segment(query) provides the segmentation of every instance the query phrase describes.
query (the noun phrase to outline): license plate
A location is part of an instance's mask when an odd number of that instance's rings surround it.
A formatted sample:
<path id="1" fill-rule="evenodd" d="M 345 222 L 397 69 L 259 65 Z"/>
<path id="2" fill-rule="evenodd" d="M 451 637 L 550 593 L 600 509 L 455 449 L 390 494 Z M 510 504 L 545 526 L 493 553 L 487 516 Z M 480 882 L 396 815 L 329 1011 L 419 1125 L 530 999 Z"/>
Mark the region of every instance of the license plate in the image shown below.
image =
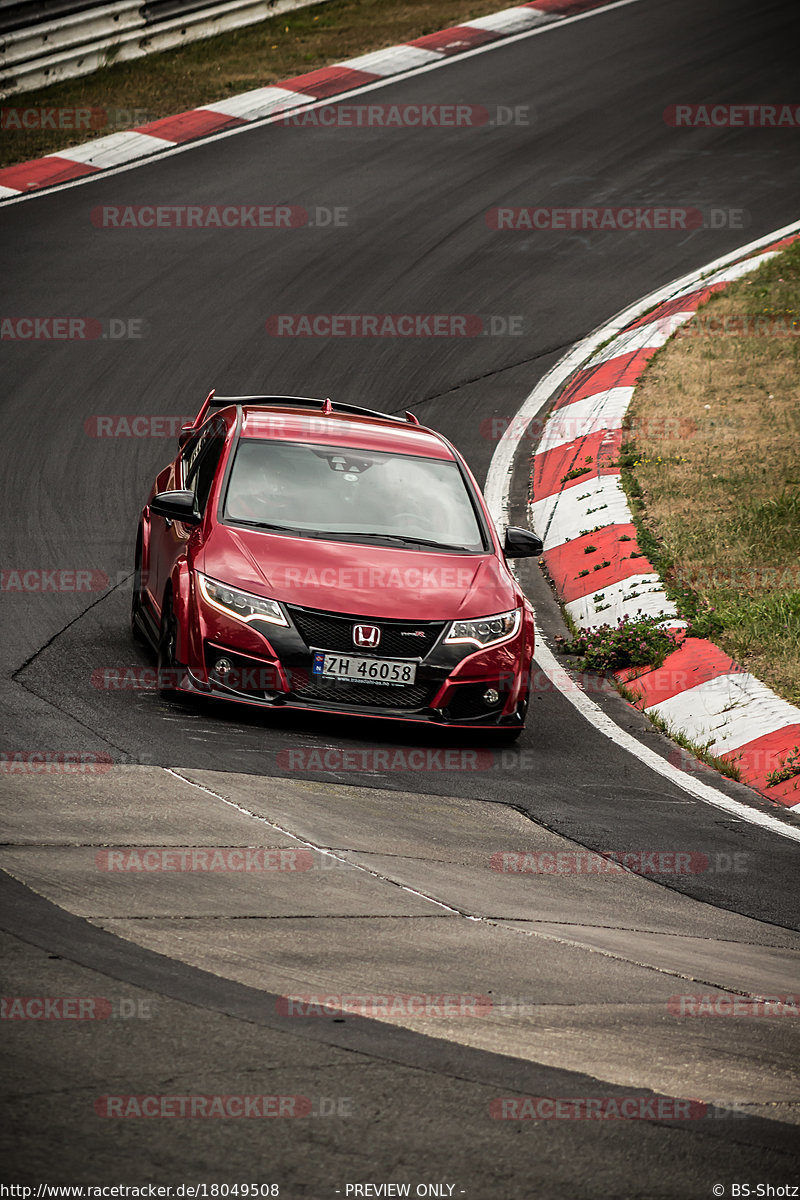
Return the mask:
<path id="1" fill-rule="evenodd" d="M 313 676 L 387 686 L 408 685 L 415 683 L 416 671 L 416 664 L 405 661 L 386 660 L 350 655 L 345 655 L 315 651 L 312 658 L 312 672 Z"/>

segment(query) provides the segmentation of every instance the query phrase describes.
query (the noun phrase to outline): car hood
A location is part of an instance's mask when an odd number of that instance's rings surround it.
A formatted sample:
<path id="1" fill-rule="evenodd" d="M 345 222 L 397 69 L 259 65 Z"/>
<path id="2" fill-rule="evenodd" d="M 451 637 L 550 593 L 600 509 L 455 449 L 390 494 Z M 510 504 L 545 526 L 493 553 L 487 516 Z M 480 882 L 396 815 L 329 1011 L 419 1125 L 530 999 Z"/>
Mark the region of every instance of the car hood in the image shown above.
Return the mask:
<path id="1" fill-rule="evenodd" d="M 215 526 L 195 564 L 204 574 L 258 595 L 309 608 L 377 618 L 433 620 L 466 619 L 508 610 L 518 604 L 518 593 L 509 572 L 493 553 L 478 555 L 456 555 L 420 550 L 296 537 L 227 526 Z"/>

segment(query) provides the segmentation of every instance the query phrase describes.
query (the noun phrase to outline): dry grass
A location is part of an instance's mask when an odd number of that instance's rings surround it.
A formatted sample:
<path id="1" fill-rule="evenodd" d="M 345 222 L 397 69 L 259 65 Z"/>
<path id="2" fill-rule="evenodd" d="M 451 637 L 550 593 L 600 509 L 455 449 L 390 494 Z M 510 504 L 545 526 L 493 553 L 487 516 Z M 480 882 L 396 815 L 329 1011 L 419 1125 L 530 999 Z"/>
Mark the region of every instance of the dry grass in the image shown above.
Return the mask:
<path id="1" fill-rule="evenodd" d="M 114 131 L 187 110 L 375 50 L 424 35 L 509 6 L 509 0 L 328 0 L 245 28 L 173 50 L 104 68 L 84 77 L 5 98 L 3 108 L 86 108 L 106 110 L 115 124 L 91 130 L 5 131 L 0 139 L 0 166 L 45 155 Z"/>
<path id="2" fill-rule="evenodd" d="M 800 704 L 800 242 L 709 301 L 684 333 L 672 339 L 653 359 L 636 391 L 628 417 L 631 445 L 623 459 L 627 486 L 657 564 L 684 606 L 703 616 L 716 642 L 791 702 Z"/>

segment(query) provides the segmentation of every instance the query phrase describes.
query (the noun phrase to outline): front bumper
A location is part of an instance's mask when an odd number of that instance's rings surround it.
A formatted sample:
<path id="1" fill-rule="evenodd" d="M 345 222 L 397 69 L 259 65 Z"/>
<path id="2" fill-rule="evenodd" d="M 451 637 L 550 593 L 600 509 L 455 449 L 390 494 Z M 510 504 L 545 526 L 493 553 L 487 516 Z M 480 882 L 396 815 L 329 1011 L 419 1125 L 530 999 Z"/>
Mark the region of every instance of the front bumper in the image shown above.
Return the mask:
<path id="1" fill-rule="evenodd" d="M 401 622 L 330 613 L 287 606 L 293 624 L 286 628 L 257 621 L 244 624 L 196 601 L 196 619 L 185 640 L 187 669 L 180 673 L 177 691 L 264 708 L 297 710 L 464 728 L 512 728 L 523 723 L 518 711 L 529 675 L 533 646 L 533 628 L 527 613 L 515 638 L 499 646 L 482 649 L 461 645 L 444 645 L 443 638 L 449 622 Z M 368 657 L 402 658 L 417 665 L 414 685 L 383 685 L 366 682 L 323 681 L 312 673 L 312 650 L 343 652 L 343 640 L 353 624 L 367 621 L 381 626 L 385 648 L 382 655 L 349 648 L 349 652 Z M 227 659 L 232 669 L 221 675 L 215 668 L 220 659 Z M 497 703 L 488 704 L 483 697 L 488 688 L 498 693 Z M 423 651 L 416 655 L 407 648 L 421 642 Z"/>

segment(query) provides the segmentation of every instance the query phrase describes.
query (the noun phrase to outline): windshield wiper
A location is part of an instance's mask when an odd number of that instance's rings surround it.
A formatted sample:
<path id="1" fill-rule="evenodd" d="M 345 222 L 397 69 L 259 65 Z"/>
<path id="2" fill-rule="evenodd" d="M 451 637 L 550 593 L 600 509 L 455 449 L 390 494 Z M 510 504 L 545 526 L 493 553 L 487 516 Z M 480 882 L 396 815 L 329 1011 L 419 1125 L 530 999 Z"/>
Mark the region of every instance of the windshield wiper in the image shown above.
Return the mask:
<path id="1" fill-rule="evenodd" d="M 474 547 L 455 545 L 418 537 L 388 533 L 368 533 L 326 530 L 310 530 L 235 517 L 228 517 L 234 524 L 311 538 L 326 540 L 396 542 L 406 545 L 422 546 L 449 551 L 469 553 L 476 552 Z"/>
<path id="2" fill-rule="evenodd" d="M 474 548 L 466 546 L 448 544 L 433 540 L 413 536 L 385 533 L 387 534 L 353 534 L 354 537 L 396 542 L 407 545 L 417 545 L 446 550 L 458 551 L 472 553 Z"/>
<path id="3" fill-rule="evenodd" d="M 292 527 L 235 517 L 226 518 L 236 525 L 243 525 L 254 528 L 261 529 L 267 529 L 273 531 L 298 535 L 305 534 L 305 531 Z"/>

